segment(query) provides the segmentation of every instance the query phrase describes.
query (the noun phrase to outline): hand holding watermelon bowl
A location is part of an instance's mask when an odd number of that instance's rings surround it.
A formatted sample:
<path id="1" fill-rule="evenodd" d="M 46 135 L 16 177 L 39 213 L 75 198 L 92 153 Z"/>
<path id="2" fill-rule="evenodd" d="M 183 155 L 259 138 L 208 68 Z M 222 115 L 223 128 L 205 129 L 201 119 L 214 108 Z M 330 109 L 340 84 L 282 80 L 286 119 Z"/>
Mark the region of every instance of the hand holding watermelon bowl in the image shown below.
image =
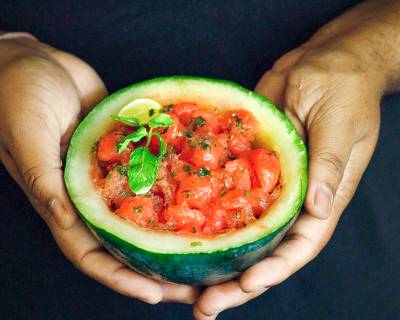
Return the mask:
<path id="1" fill-rule="evenodd" d="M 230 82 L 186 77 L 161 78 L 132 86 L 106 99 L 94 109 L 78 128 L 71 143 L 65 174 L 69 190 L 77 208 L 98 239 L 93 235 L 77 215 L 65 189 L 62 164 L 69 141 L 82 113 L 86 113 L 107 95 L 102 81 L 87 64 L 68 54 L 28 40 L 4 41 L 1 49 L 3 69 L 1 73 L 0 108 L 2 116 L 0 154 L 2 162 L 46 223 L 61 250 L 81 271 L 117 292 L 151 303 L 163 301 L 196 302 L 194 312 L 198 319 L 211 319 L 224 309 L 239 305 L 259 295 L 270 287 L 283 281 L 315 257 L 330 238 L 340 216 L 350 199 L 372 154 L 378 135 L 380 83 L 364 81 L 363 75 L 348 79 L 348 85 L 338 90 L 320 83 L 337 83 L 334 73 L 329 73 L 321 82 L 322 73 L 309 62 L 313 55 L 302 58 L 305 50 L 300 48 L 283 57 L 261 80 L 256 89 L 286 107 L 285 111 L 302 136 L 307 131 L 310 160 L 310 181 L 305 202 L 306 209 L 289 230 L 283 242 L 266 258 L 250 267 L 271 250 L 295 217 L 305 191 L 306 156 L 304 146 L 288 120 L 264 98 Z M 153 219 L 140 221 L 126 213 L 143 205 L 130 199 L 121 211 L 108 201 L 119 200 L 100 189 L 93 179 L 93 165 L 95 142 L 107 136 L 120 125 L 123 131 L 110 135 L 118 138 L 143 134 L 143 145 L 136 145 L 132 136 L 110 154 L 119 158 L 128 152 L 125 147 L 147 147 L 152 149 L 151 161 L 154 165 L 160 157 L 162 141 L 170 143 L 174 126 L 164 120 L 151 125 L 155 127 L 151 134 L 149 122 L 133 126 L 124 124 L 115 117 L 130 103 L 143 98 L 150 99 L 163 107 L 163 113 L 168 114 L 168 103 L 190 102 L 216 113 L 216 119 L 225 114 L 229 125 L 222 123 L 225 131 L 235 124 L 233 139 L 228 141 L 232 159 L 218 160 L 209 169 L 201 163 L 202 155 L 212 156 L 207 141 L 196 140 L 192 154 L 187 145 L 177 152 L 186 155 L 190 168 L 178 165 L 175 179 L 189 172 L 194 176 L 182 184 L 192 188 L 182 189 L 172 206 L 176 208 L 186 191 L 193 191 L 194 181 L 210 181 L 215 170 L 223 169 L 228 180 L 246 188 L 232 204 L 244 206 L 257 194 L 265 197 L 265 184 L 256 169 L 257 156 L 240 157 L 240 147 L 247 148 L 250 140 L 254 149 L 267 149 L 268 160 L 278 159 L 279 179 L 273 187 L 272 198 L 257 209 L 257 201 L 250 202 L 252 212 L 245 210 L 246 215 L 219 215 L 211 226 L 220 228 L 197 228 L 211 221 L 198 213 L 203 207 L 199 197 L 190 200 L 193 209 L 171 210 L 164 221 L 157 220 L 157 227 L 145 226 Z M 236 275 L 249 266 L 239 278 L 206 288 L 199 298 L 196 287 L 155 280 L 151 277 L 196 284 L 218 282 Z M 198 116 L 194 124 L 198 133 L 216 130 L 206 113 Z M 338 104 L 316 104 L 311 93 L 317 86 L 328 101 L 344 101 Z M 128 168 L 112 164 L 105 167 L 109 182 Z M 194 272 L 189 268 L 180 273 L 171 270 L 185 266 L 180 258 L 188 258 L 188 264 L 198 261 Z M 99 240 L 121 259 L 147 276 L 142 276 L 109 254 Z M 339 50 L 336 54 L 350 65 L 355 64 L 354 59 Z M 211 140 L 213 146 L 220 145 L 218 155 L 224 155 L 223 141 Z M 103 144 L 100 161 L 107 160 L 107 144 Z M 208 197 L 214 193 L 219 184 L 206 187 Z M 179 224 L 182 213 L 193 218 L 187 223 Z M 252 118 L 258 129 L 252 138 L 252 126 Z M 229 202 L 219 202 L 230 214 Z M 369 105 L 361 105 L 356 102 L 366 97 Z M 190 135 L 181 136 L 180 129 L 176 135 L 185 142 Z M 150 218 L 155 212 L 143 206 Z M 359 87 L 348 96 L 347 88 Z M 190 126 L 184 119 L 179 119 L 185 127 Z M 239 139 L 242 128 L 246 139 Z M 190 95 L 178 96 L 189 89 Z M 142 187 L 148 189 L 150 178 Z M 284 90 L 286 83 L 290 83 L 289 90 Z M 350 115 L 347 110 L 359 110 Z M 167 148 L 165 154 L 174 155 Z M 308 109 L 300 108 L 305 102 Z M 245 175 L 236 174 L 244 169 Z M 81 181 L 86 188 L 79 187 Z"/>

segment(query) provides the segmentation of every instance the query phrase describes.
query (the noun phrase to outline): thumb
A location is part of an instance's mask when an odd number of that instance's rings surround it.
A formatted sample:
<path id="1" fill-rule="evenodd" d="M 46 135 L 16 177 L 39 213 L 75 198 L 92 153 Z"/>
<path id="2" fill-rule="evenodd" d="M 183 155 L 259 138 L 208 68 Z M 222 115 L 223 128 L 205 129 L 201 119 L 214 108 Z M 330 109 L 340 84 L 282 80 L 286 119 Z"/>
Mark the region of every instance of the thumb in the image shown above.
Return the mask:
<path id="1" fill-rule="evenodd" d="M 306 208 L 309 213 L 318 218 L 325 219 L 330 216 L 332 209 L 335 195 L 341 182 L 344 172 L 355 142 L 354 131 L 351 121 L 341 116 L 339 110 L 335 112 L 325 112 L 325 110 L 332 110 L 333 106 L 323 106 L 314 117 L 314 121 L 310 121 L 308 132 L 309 160 L 309 186 L 305 203 Z"/>
<path id="2" fill-rule="evenodd" d="M 76 57 L 49 48 L 46 52 L 39 43 L 37 48 L 28 54 L 8 64 L 0 74 L 1 81 L 0 94 L 2 120 L 0 128 L 0 138 L 7 157 L 8 168 L 12 168 L 13 174 L 19 181 L 32 203 L 50 227 L 54 225 L 54 221 L 62 228 L 72 227 L 76 220 L 74 208 L 68 197 L 64 183 L 61 159 L 73 130 L 78 123 L 81 107 L 88 109 L 104 97 L 107 93 L 103 83 L 91 67 Z M 49 221 L 49 217 L 55 218 Z"/>
<path id="3" fill-rule="evenodd" d="M 37 208 L 43 219 L 50 225 L 51 217 L 61 229 L 68 229 L 74 225 L 77 217 L 74 209 L 68 197 L 65 187 L 63 178 L 62 163 L 59 157 L 60 151 L 59 141 L 56 141 L 51 134 L 45 127 L 38 125 L 36 130 L 29 130 L 29 126 L 25 129 L 19 131 L 18 139 L 14 139 L 8 143 L 9 152 L 12 156 L 12 160 L 16 167 L 24 185 L 24 190 Z"/>

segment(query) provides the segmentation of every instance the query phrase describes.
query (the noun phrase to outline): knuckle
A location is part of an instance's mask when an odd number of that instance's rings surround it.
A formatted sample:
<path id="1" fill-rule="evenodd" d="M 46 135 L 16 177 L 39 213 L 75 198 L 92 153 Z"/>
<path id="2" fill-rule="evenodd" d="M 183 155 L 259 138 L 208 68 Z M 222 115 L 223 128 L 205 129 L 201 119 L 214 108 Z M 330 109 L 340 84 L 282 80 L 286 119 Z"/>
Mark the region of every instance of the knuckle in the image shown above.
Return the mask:
<path id="1" fill-rule="evenodd" d="M 27 187 L 27 189 L 33 196 L 37 200 L 43 205 L 47 206 L 50 199 L 46 199 L 46 191 L 48 191 L 51 186 L 47 183 L 46 179 L 51 177 L 50 176 L 55 173 L 61 168 L 57 167 L 51 167 L 35 165 L 26 170 L 22 174 L 23 178 Z"/>
<path id="2" fill-rule="evenodd" d="M 307 73 L 305 70 L 305 68 L 301 66 L 295 66 L 291 71 L 288 76 L 288 85 L 292 87 L 298 87 L 299 84 L 303 82 L 305 77 Z"/>
<path id="3" fill-rule="evenodd" d="M 29 191 L 36 197 L 34 198 L 40 199 L 40 181 L 46 173 L 44 169 L 39 166 L 33 166 L 23 172 L 23 178 Z"/>
<path id="4" fill-rule="evenodd" d="M 288 85 L 296 90 L 311 93 L 317 87 L 323 87 L 323 83 L 324 84 L 328 83 L 331 76 L 327 71 L 320 67 L 313 64 L 306 63 L 294 66 L 288 76 Z"/>
<path id="5" fill-rule="evenodd" d="M 91 260 L 98 250 L 99 249 L 95 248 L 84 253 L 82 256 L 78 257 L 71 257 L 71 260 L 75 267 L 90 276 L 94 275 L 90 267 L 92 265 Z"/>
<path id="6" fill-rule="evenodd" d="M 338 174 L 342 175 L 344 170 L 345 165 L 343 160 L 335 154 L 329 151 L 323 151 L 316 154 L 315 157 L 318 163 L 324 166 L 333 173 L 337 175 Z"/>
<path id="7" fill-rule="evenodd" d="M 212 300 L 208 298 L 208 299 L 202 301 L 199 305 L 199 309 L 201 313 L 207 316 L 211 316 L 218 312 L 224 308 L 224 303 L 222 299 L 219 295 L 215 295 Z"/>
<path id="8" fill-rule="evenodd" d="M 304 47 L 299 47 L 287 53 L 275 62 L 272 68 L 274 70 L 278 72 L 285 72 L 303 56 L 307 49 Z"/>

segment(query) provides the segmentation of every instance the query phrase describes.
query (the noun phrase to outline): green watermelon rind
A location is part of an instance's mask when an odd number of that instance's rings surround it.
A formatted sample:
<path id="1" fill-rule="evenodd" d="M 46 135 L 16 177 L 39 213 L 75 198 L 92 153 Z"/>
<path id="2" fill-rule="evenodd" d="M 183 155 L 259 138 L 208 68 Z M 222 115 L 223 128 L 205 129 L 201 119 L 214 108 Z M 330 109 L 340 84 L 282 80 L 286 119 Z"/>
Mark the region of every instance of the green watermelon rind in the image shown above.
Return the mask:
<path id="1" fill-rule="evenodd" d="M 231 81 L 189 76 L 172 76 L 156 78 L 131 85 L 116 92 L 105 99 L 95 107 L 81 123 L 72 137 L 66 160 L 65 177 L 66 186 L 71 198 L 81 217 L 96 236 L 113 255 L 137 271 L 147 276 L 157 279 L 174 282 L 195 285 L 208 285 L 222 282 L 233 278 L 255 263 L 262 259 L 273 251 L 295 220 L 302 206 L 307 189 L 307 158 L 306 147 L 290 121 L 270 100 L 263 96 L 246 89 Z M 264 106 L 270 109 L 286 127 L 287 133 L 294 140 L 293 151 L 299 158 L 299 164 L 298 173 L 300 181 L 300 193 L 292 207 L 288 209 L 286 216 L 279 226 L 266 232 L 252 241 L 244 243 L 238 246 L 206 251 L 203 246 L 200 253 L 198 248 L 193 247 L 193 252 L 159 252 L 140 247 L 106 230 L 106 226 L 102 226 L 91 221 L 91 214 L 82 210 L 80 202 L 75 200 L 79 195 L 75 193 L 74 183 L 69 171 L 75 169 L 70 166 L 71 160 L 79 150 L 78 146 L 81 138 L 81 133 L 89 128 L 97 113 L 108 106 L 113 101 L 126 93 L 151 85 L 162 85 L 166 82 L 189 82 L 206 83 L 227 86 L 247 95 L 250 99 L 256 99 Z"/>

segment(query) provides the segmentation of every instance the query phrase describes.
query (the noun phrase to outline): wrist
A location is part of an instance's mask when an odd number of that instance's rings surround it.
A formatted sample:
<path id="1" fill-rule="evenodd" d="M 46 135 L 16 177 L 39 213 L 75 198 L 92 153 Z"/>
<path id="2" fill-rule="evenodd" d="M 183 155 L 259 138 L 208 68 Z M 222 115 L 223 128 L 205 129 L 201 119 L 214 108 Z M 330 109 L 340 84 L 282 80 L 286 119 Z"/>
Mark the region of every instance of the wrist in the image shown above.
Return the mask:
<path id="1" fill-rule="evenodd" d="M 391 0 L 384 0 L 380 1 L 366 1 L 355 7 L 323 27 L 306 43 L 306 46 L 315 47 L 338 47 L 356 57 L 357 61 L 356 66 L 360 67 L 368 76 L 368 81 L 377 86 L 377 90 L 380 90 L 382 94 L 396 90 L 400 90 L 400 2 Z"/>
<path id="2" fill-rule="evenodd" d="M 362 74 L 367 86 L 377 97 L 379 99 L 387 92 L 391 90 L 391 63 L 381 56 L 380 48 L 369 45 L 369 40 L 364 41 L 361 39 L 355 38 L 353 39 L 345 38 L 338 41 L 338 47 L 352 57 L 352 61 L 348 66 L 351 71 L 355 73 Z"/>
<path id="3" fill-rule="evenodd" d="M 346 79 L 353 80 L 357 83 L 363 83 L 363 87 L 367 90 L 371 98 L 379 101 L 385 92 L 387 85 L 387 76 L 383 66 L 375 61 L 371 61 L 368 54 L 366 56 L 365 53 L 359 46 L 347 41 L 340 39 L 336 39 L 335 41 L 331 41 L 319 46 L 315 46 L 308 44 L 303 45 L 304 53 L 296 65 L 310 66 L 315 73 L 321 73 L 331 78 L 334 77 L 335 81 L 338 85 L 343 85 Z"/>

